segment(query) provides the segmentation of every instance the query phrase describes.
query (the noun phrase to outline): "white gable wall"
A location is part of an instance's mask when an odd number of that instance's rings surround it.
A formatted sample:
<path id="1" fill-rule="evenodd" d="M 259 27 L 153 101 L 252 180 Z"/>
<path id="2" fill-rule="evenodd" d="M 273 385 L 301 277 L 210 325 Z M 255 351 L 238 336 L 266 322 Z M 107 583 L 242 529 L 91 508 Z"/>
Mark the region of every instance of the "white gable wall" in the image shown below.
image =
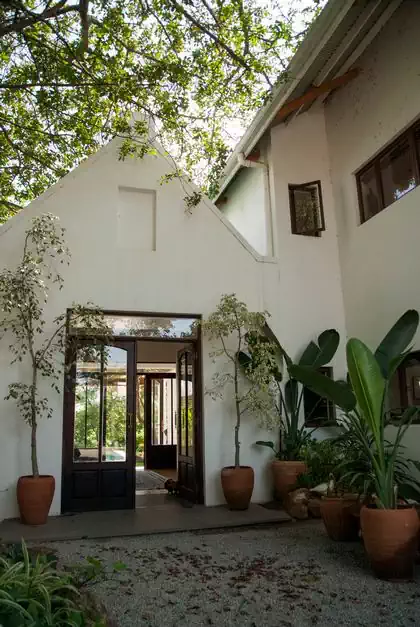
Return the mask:
<path id="1" fill-rule="evenodd" d="M 270 284 L 272 292 L 276 281 L 275 265 L 257 261 L 257 256 L 243 244 L 232 227 L 226 226 L 217 209 L 207 200 L 203 200 L 188 216 L 185 212 L 184 191 L 177 180 L 160 186 L 160 178 L 168 169 L 164 160 L 149 156 L 141 161 L 133 159 L 118 161 L 117 144 L 113 142 L 61 181 L 0 230 L 0 267 L 12 267 L 17 262 L 22 249 L 23 236 L 32 216 L 47 212 L 57 215 L 66 230 L 66 241 L 72 253 L 71 265 L 63 270 L 65 286 L 62 292 L 52 290 L 47 312 L 49 320 L 62 313 L 75 302 L 81 303 L 92 302 L 104 309 L 209 314 L 216 306 L 222 294 L 234 292 L 254 310 L 265 309 L 263 289 L 265 283 Z M 0 346 L 0 518 L 16 515 L 15 486 L 18 476 L 30 472 L 29 429 L 22 421 L 13 402 L 3 400 L 9 383 L 26 377 L 22 366 L 9 367 L 10 356 L 6 337 Z M 233 408 L 230 402 L 214 402 L 206 395 L 204 404 L 205 462 L 205 498 L 208 506 L 223 502 L 219 476 L 221 467 L 233 463 Z M 40 471 L 55 475 L 57 486 L 51 513 L 60 512 L 62 424 L 63 397 L 48 390 L 55 412 L 52 420 L 42 420 L 39 429 Z M 254 420 L 245 418 L 242 433 L 242 464 L 253 465 L 256 475 L 254 501 L 269 500 L 271 487 L 265 475 L 268 451 L 252 446 L 256 439 L 268 436 L 260 431 Z M 214 366 L 208 356 L 210 347 L 206 341 L 203 348 L 204 386 L 209 387 Z"/>

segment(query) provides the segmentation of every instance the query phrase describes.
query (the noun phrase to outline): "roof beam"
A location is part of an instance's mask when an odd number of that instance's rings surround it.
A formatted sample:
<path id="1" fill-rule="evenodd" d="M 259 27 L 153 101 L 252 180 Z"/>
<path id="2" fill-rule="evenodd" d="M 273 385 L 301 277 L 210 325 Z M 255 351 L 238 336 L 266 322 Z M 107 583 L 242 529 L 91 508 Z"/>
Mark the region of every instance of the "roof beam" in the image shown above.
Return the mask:
<path id="1" fill-rule="evenodd" d="M 273 126 L 278 124 L 285 120 L 289 115 L 302 107 L 315 101 L 321 95 L 343 86 L 360 74 L 360 68 L 354 68 L 343 74 L 330 80 L 324 82 L 317 86 L 311 88 L 301 96 L 292 100 L 281 107 L 277 113 L 273 121 Z"/>

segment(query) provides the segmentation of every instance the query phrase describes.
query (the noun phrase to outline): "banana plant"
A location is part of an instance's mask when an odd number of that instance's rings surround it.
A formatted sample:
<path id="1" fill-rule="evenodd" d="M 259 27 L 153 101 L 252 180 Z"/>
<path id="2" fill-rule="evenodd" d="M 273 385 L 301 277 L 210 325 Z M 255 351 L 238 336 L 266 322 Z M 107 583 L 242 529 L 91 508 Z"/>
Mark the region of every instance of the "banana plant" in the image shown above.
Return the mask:
<path id="1" fill-rule="evenodd" d="M 271 344 L 271 358 L 270 368 L 272 387 L 275 391 L 273 400 L 275 410 L 280 420 L 280 433 L 278 449 L 273 441 L 257 441 L 256 444 L 268 447 L 273 450 L 276 458 L 290 461 L 302 459 L 304 449 L 311 437 L 313 430 L 308 430 L 300 418 L 304 389 L 292 373 L 294 362 L 269 329 L 265 336 L 248 337 L 249 353 L 241 352 L 240 357 L 240 362 L 244 369 L 249 372 L 259 364 L 261 357 L 261 346 L 267 343 Z M 299 359 L 298 365 L 302 367 L 310 367 L 316 369 L 329 363 L 336 353 L 340 339 L 339 333 L 333 329 L 328 329 L 318 336 L 317 343 L 311 340 Z M 279 356 L 284 360 L 288 378 L 284 385 Z M 267 358 L 268 351 L 264 349 L 263 358 Z"/>
<path id="2" fill-rule="evenodd" d="M 391 422 L 388 407 L 389 385 L 394 374 L 409 352 L 407 348 L 413 339 L 419 325 L 419 313 L 414 310 L 408 310 L 394 325 L 379 345 L 374 353 L 361 340 L 353 338 L 348 341 L 346 348 L 347 365 L 349 377 L 349 381 L 333 381 L 322 375 L 312 367 L 304 364 L 292 365 L 290 369 L 292 376 L 310 389 L 334 403 L 343 410 L 345 427 L 350 430 L 355 441 L 364 453 L 366 481 L 371 483 L 377 499 L 378 506 L 384 509 L 393 509 L 397 507 L 399 487 L 401 496 L 408 487 L 419 493 L 420 485 L 414 478 L 411 472 L 419 464 L 402 458 L 402 442 L 404 435 L 419 411 L 417 407 L 408 407 L 400 418 L 395 438 L 392 444 L 386 437 L 386 428 Z"/>

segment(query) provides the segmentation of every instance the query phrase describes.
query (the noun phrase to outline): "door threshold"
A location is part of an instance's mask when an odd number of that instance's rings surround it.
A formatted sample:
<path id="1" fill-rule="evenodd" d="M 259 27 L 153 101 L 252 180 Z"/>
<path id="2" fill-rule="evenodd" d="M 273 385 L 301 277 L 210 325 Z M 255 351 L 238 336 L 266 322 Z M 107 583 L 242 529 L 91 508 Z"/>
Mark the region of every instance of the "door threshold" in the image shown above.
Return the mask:
<path id="1" fill-rule="evenodd" d="M 168 490 L 164 489 L 146 489 L 142 490 L 136 490 L 135 494 L 137 495 L 135 496 L 142 496 L 154 494 L 158 494 L 163 495 L 168 494 Z"/>

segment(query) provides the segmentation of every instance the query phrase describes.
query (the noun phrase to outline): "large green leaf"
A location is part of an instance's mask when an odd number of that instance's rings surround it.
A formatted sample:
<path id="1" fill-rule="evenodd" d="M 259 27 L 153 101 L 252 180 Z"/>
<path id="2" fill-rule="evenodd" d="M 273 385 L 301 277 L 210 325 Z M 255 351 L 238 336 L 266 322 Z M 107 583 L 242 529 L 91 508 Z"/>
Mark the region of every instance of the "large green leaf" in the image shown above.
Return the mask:
<path id="1" fill-rule="evenodd" d="M 343 381 L 337 382 L 318 372 L 309 366 L 293 365 L 289 371 L 291 375 L 317 394 L 329 400 L 347 412 L 353 410 L 356 405 L 356 400 L 350 386 Z"/>
<path id="2" fill-rule="evenodd" d="M 418 327 L 419 321 L 419 313 L 415 310 L 407 310 L 394 325 L 379 345 L 375 352 L 375 357 L 379 364 L 382 373 L 385 378 L 389 378 L 390 374 L 390 365 L 399 355 L 405 351 L 413 339 Z"/>
<path id="3" fill-rule="evenodd" d="M 318 344 L 320 348 L 319 356 L 315 367 L 319 367 L 328 364 L 333 358 L 338 348 L 340 340 L 340 336 L 338 332 L 334 329 L 328 329 L 319 335 L 318 340 Z"/>
<path id="4" fill-rule="evenodd" d="M 356 397 L 359 408 L 371 431 L 374 436 L 377 443 L 380 432 L 382 419 L 382 410 L 385 387 L 385 380 L 381 372 L 379 364 L 370 350 L 362 341 L 353 338 L 348 341 L 346 350 L 347 356 L 347 363 L 353 391 Z"/>
<path id="5" fill-rule="evenodd" d="M 317 368 L 329 363 L 335 354 L 339 344 L 340 337 L 337 331 L 333 329 L 328 329 L 319 335 L 318 340 L 318 346 L 315 342 L 311 341 L 306 348 L 300 358 L 298 364 L 301 366 L 310 366 Z"/>

